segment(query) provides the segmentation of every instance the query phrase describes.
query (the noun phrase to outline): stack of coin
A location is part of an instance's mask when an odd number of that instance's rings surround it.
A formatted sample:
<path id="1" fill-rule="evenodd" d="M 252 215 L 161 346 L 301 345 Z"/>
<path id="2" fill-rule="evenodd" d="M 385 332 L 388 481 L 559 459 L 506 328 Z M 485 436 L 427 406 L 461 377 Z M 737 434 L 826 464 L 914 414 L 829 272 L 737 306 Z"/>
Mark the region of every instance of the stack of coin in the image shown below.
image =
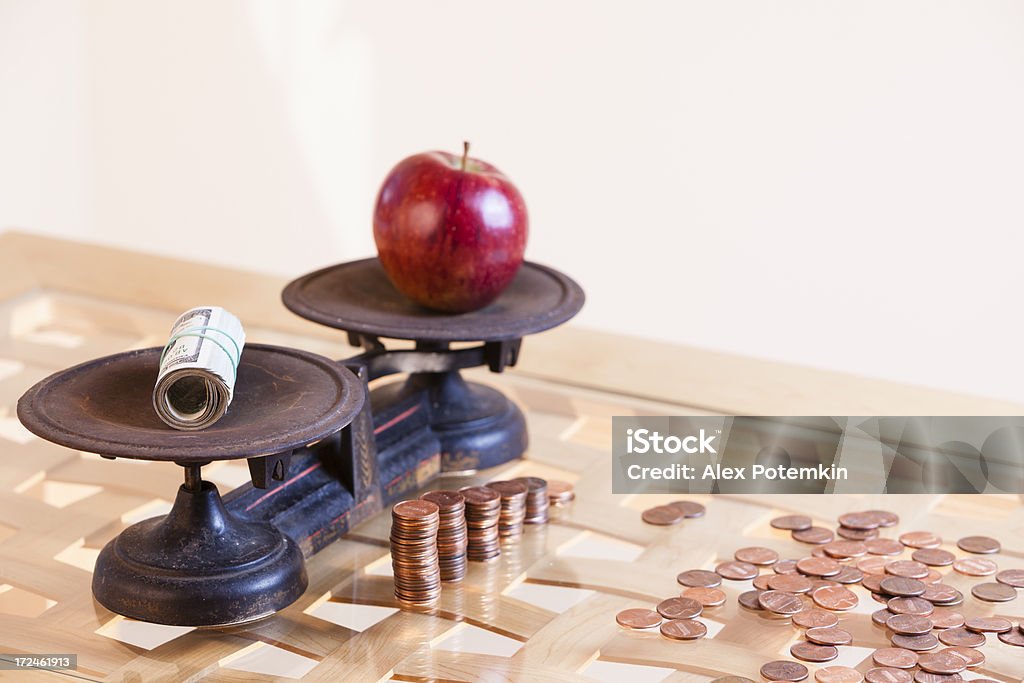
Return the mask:
<path id="1" fill-rule="evenodd" d="M 572 502 L 575 498 L 574 488 L 572 484 L 564 481 L 550 480 L 547 486 L 547 493 L 550 505 L 555 506 L 562 506 Z"/>
<path id="2" fill-rule="evenodd" d="M 471 561 L 489 561 L 501 555 L 498 531 L 498 525 L 501 508 L 501 495 L 496 491 L 483 486 L 474 486 L 460 489 L 460 493 L 465 497 L 465 515 L 468 535 L 467 558 Z"/>
<path id="3" fill-rule="evenodd" d="M 397 503 L 392 510 L 391 551 L 394 574 L 395 594 L 400 601 L 412 604 L 431 604 L 439 597 L 441 586 L 440 570 L 438 560 L 437 535 L 439 523 L 439 508 L 435 503 L 423 500 L 412 500 Z"/>
<path id="4" fill-rule="evenodd" d="M 509 481 L 494 481 L 485 486 L 495 491 L 501 496 L 501 508 L 498 525 L 499 536 L 507 539 L 522 536 L 524 522 L 526 514 L 526 502 L 528 490 L 527 486 L 521 482 Z"/>
<path id="5" fill-rule="evenodd" d="M 547 524 L 549 516 L 548 482 L 540 477 L 520 477 L 511 481 L 522 483 L 527 486 L 526 510 L 524 524 Z"/>
<path id="6" fill-rule="evenodd" d="M 454 491 L 435 490 L 424 494 L 420 499 L 435 503 L 439 509 L 439 525 L 437 535 L 437 543 L 441 580 L 447 582 L 461 581 L 466 574 L 468 537 L 465 513 L 465 498 L 461 493 Z"/>

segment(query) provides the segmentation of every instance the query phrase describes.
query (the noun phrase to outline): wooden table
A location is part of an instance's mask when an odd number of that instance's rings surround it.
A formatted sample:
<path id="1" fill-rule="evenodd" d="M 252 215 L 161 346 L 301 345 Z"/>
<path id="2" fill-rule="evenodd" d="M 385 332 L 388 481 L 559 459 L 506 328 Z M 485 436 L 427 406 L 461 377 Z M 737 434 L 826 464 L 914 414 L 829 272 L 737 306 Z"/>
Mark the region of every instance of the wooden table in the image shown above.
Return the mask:
<path id="1" fill-rule="evenodd" d="M 634 414 L 1023 414 L 1023 406 L 589 331 L 571 325 L 526 340 L 518 367 L 500 376 L 472 370 L 473 378 L 498 385 L 526 411 L 532 442 L 527 458 L 494 471 L 441 480 L 444 487 L 528 474 L 574 482 L 578 499 L 546 527 L 533 528 L 495 564 L 472 566 L 462 586 L 445 588 L 438 610 L 430 614 L 394 610 L 386 542 L 390 517 L 381 514 L 309 560 L 310 588 L 298 602 L 270 620 L 239 629 L 177 630 L 129 622 L 94 603 L 89 586 L 96 552 L 124 526 L 161 510 L 180 482 L 181 471 L 171 463 L 111 462 L 49 444 L 24 432 L 13 413 L 17 399 L 28 386 L 54 371 L 96 356 L 163 343 L 174 315 L 198 303 L 222 304 L 244 320 L 250 340 L 296 346 L 339 358 L 354 352 L 339 334 L 289 315 L 278 298 L 285 279 L 17 233 L 4 233 L 0 243 L 0 653 L 78 653 L 80 679 L 122 681 L 212 681 L 284 680 L 282 672 L 311 681 L 437 680 L 504 681 L 655 680 L 706 682 L 726 672 L 756 679 L 761 663 L 787 655 L 797 629 L 738 608 L 735 597 L 746 585 L 726 585 L 729 602 L 706 616 L 713 636 L 690 644 L 617 628 L 613 615 L 625 607 L 650 605 L 679 592 L 674 575 L 686 568 L 708 568 L 744 545 L 766 545 L 789 557 L 806 555 L 807 549 L 767 525 L 780 512 L 807 512 L 828 526 L 844 511 L 881 507 L 901 514 L 901 529 L 933 529 L 951 540 L 974 532 L 995 535 L 1004 543 L 1000 567 L 1024 567 L 1024 506 L 1017 496 L 700 496 L 708 515 L 666 530 L 641 523 L 640 511 L 669 497 L 611 495 L 609 449 L 611 416 Z M 1003 682 L 1024 678 L 1024 650 L 990 640 L 983 674 Z M 859 647 L 885 647 L 884 631 L 872 626 L 867 612 L 843 616 Z M 227 489 L 246 479 L 246 465 L 230 462 L 210 465 L 203 474 Z M 1024 618 L 1024 599 L 992 607 L 968 597 L 962 612 Z M 61 673 L 0 672 L 11 680 L 75 680 Z M 952 574 L 946 581 L 965 589 L 976 581 Z M 868 650 L 850 650 L 859 668 Z M 482 634 L 495 640 L 483 648 L 474 644 Z M 657 668 L 616 670 L 616 664 Z"/>

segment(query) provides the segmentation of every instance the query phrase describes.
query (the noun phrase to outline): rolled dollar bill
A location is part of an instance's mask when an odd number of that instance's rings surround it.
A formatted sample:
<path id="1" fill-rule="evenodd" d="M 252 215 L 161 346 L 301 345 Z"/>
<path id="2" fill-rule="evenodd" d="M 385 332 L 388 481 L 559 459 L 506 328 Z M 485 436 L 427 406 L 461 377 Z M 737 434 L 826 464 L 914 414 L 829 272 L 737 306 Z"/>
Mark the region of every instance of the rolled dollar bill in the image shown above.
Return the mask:
<path id="1" fill-rule="evenodd" d="M 221 307 L 207 306 L 190 309 L 180 316 L 172 327 L 169 340 L 161 355 L 159 373 L 153 393 L 153 405 L 160 419 L 173 428 L 181 430 L 198 430 L 212 425 L 225 414 L 232 399 L 238 366 L 245 342 L 245 334 L 239 319 Z"/>

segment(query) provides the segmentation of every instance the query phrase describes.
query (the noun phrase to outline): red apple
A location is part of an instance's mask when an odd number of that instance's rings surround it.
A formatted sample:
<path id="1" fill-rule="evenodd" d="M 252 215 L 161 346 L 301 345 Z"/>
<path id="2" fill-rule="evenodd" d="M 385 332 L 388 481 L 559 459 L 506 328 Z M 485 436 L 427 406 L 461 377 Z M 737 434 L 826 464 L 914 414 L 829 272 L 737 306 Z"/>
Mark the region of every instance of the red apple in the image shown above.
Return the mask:
<path id="1" fill-rule="evenodd" d="M 381 264 L 396 288 L 421 305 L 444 312 L 461 313 L 478 309 L 493 301 L 511 282 L 522 263 L 528 230 L 527 210 L 522 197 L 512 182 L 491 164 L 469 157 L 467 142 L 462 157 L 440 151 L 417 154 L 404 159 L 390 171 L 379 192 L 374 214 L 374 236 Z"/>

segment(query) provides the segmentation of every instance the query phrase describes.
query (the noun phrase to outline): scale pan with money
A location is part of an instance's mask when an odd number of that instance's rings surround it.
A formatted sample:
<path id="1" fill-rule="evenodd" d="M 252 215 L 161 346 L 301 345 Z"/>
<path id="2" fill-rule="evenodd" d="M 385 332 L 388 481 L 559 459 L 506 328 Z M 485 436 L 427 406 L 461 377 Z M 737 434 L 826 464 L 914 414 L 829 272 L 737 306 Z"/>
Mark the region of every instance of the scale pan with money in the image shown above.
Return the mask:
<path id="1" fill-rule="evenodd" d="M 184 467 L 184 479 L 170 513 L 129 526 L 101 550 L 92 579 L 96 601 L 114 612 L 143 621 L 188 626 L 230 626 L 266 617 L 294 602 L 306 589 L 305 559 L 395 501 L 415 494 L 441 473 L 467 472 L 494 466 L 522 456 L 528 441 L 523 413 L 496 389 L 465 381 L 459 371 L 480 365 L 498 373 L 516 364 L 523 337 L 563 324 L 581 309 L 585 294 L 573 280 L 553 269 L 526 262 L 509 288 L 492 305 L 461 316 L 432 312 L 409 301 L 393 287 L 375 258 L 315 271 L 291 283 L 282 294 L 287 307 L 302 317 L 345 331 L 363 353 L 341 361 L 279 346 L 247 344 L 241 357 L 233 400 L 225 417 L 203 430 L 178 432 L 159 420 L 151 400 L 162 349 L 132 351 L 95 360 L 57 373 L 31 388 L 18 402 L 18 417 L 31 432 L 54 443 L 107 457 L 171 461 Z M 221 496 L 214 485 L 201 479 L 202 465 L 225 459 L 247 459 L 251 481 Z M 369 382 L 402 373 L 406 379 L 370 389 Z M 406 347 L 387 349 L 381 339 L 405 340 Z"/>

